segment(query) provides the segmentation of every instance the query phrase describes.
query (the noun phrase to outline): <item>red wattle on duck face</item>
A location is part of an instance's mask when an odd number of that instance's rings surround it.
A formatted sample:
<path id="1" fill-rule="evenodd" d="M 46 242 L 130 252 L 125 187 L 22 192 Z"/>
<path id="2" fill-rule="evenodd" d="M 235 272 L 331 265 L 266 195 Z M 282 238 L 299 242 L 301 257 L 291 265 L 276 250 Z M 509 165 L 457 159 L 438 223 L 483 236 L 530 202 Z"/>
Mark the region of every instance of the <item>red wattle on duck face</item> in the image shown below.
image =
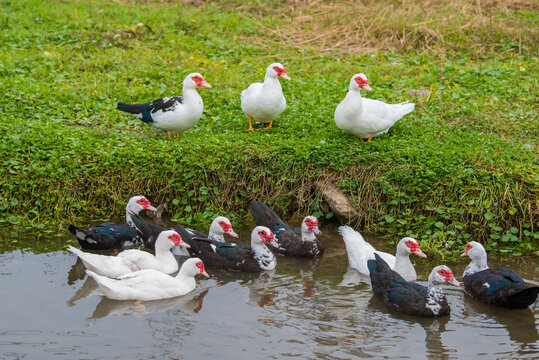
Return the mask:
<path id="1" fill-rule="evenodd" d="M 220 221 L 218 224 L 220 225 L 223 230 L 223 232 L 230 235 L 231 236 L 235 237 L 239 237 L 239 235 L 233 231 L 231 222 L 230 224 L 224 221 Z"/>
<path id="2" fill-rule="evenodd" d="M 143 197 L 136 201 L 136 202 L 144 208 L 142 209 L 147 209 L 152 211 L 156 211 L 156 208 L 152 206 L 149 200 L 148 200 L 144 197 Z"/>
<path id="3" fill-rule="evenodd" d="M 409 240 L 405 242 L 406 246 L 410 249 L 411 253 L 413 253 L 418 256 L 426 258 L 427 257 L 421 250 L 419 245 L 416 241 L 410 240 Z"/>
<path id="4" fill-rule="evenodd" d="M 452 271 L 443 270 L 439 270 L 438 273 L 439 274 L 445 279 L 445 282 L 456 286 L 460 286 L 460 283 L 455 279 L 453 274 Z"/>
<path id="5" fill-rule="evenodd" d="M 468 253 L 473 247 L 469 242 L 466 246 L 466 248 L 465 253 L 464 251 L 461 255 L 462 257 L 467 256 L 468 256 Z"/>
<path id="6" fill-rule="evenodd" d="M 290 80 L 290 78 L 286 73 L 286 71 L 283 66 L 283 68 L 277 67 L 279 66 L 274 66 L 273 68 L 277 75 L 278 76 L 288 80 Z"/>
<path id="7" fill-rule="evenodd" d="M 174 244 L 174 246 L 180 246 L 188 248 L 190 247 L 190 245 L 184 242 L 179 234 L 174 234 L 168 237 Z"/>
<path id="8" fill-rule="evenodd" d="M 232 229 L 232 225 L 228 223 L 227 223 L 224 221 L 220 221 L 219 224 L 225 233 L 231 230 Z"/>
<path id="9" fill-rule="evenodd" d="M 199 75 L 196 75 L 191 77 L 191 79 L 195 82 L 195 86 L 198 87 L 204 87 L 211 88 L 211 85 L 205 81 L 205 79 L 201 76 Z"/>
<path id="10" fill-rule="evenodd" d="M 209 275 L 205 272 L 205 268 L 203 263 L 204 262 L 200 261 L 196 263 L 197 268 L 200 270 L 200 274 L 208 278 L 209 278 Z"/>
<path id="11" fill-rule="evenodd" d="M 313 220 L 309 218 L 307 218 L 306 220 L 305 218 L 305 223 L 308 229 L 312 232 L 316 234 L 321 234 L 321 232 L 318 228 L 318 220 Z"/>

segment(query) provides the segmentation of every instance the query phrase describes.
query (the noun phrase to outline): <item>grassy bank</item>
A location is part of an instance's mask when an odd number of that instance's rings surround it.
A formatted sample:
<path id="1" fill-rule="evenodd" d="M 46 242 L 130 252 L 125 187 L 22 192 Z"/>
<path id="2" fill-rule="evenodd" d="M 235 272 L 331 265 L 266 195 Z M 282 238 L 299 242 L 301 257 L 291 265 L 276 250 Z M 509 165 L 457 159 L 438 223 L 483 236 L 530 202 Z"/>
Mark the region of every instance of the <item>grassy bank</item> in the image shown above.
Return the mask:
<path id="1" fill-rule="evenodd" d="M 126 200 L 133 194 L 146 194 L 155 204 L 167 200 L 174 219 L 195 226 L 205 224 L 216 214 L 227 214 L 234 222 L 248 223 L 248 203 L 253 199 L 264 199 L 289 214 L 315 212 L 324 219 L 333 218 L 311 185 L 316 181 L 334 181 L 351 198 L 361 215 L 359 229 L 385 234 L 391 242 L 406 234 L 417 237 L 428 251 L 446 257 L 458 252 L 469 238 L 486 242 L 491 251 L 522 253 L 535 250 L 538 237 L 537 85 L 537 7 L 522 0 L 520 9 L 502 1 L 473 8 L 466 1 L 455 1 L 423 11 L 388 1 L 386 15 L 376 12 L 378 2 L 366 2 L 363 11 L 372 15 L 355 22 L 349 2 L 329 10 L 330 3 L 252 1 L 235 8 L 229 3 L 104 1 L 42 2 L 28 1 L 2 1 L 0 70 L 1 108 L 0 133 L 0 225 L 6 228 L 25 228 L 39 232 L 63 232 L 69 222 L 84 223 L 122 217 Z M 397 123 L 388 134 L 366 144 L 344 134 L 334 125 L 333 110 L 345 95 L 351 74 L 365 72 L 374 91 L 367 96 L 390 102 L 406 101 L 410 89 L 430 89 L 431 95 L 413 99 L 418 105 L 415 111 Z M 170 141 L 144 124 L 114 109 L 117 101 L 138 102 L 179 94 L 185 74 L 200 71 L 214 88 L 200 92 L 205 104 L 204 115 L 195 128 Z M 292 80 L 282 84 L 289 106 L 269 131 L 245 132 L 247 121 L 240 108 L 239 94 L 250 82 L 263 80 L 264 69 L 273 61 L 283 62 Z M 423 34 L 443 34 L 434 40 Z M 3 250 L 18 245 L 3 244 Z"/>

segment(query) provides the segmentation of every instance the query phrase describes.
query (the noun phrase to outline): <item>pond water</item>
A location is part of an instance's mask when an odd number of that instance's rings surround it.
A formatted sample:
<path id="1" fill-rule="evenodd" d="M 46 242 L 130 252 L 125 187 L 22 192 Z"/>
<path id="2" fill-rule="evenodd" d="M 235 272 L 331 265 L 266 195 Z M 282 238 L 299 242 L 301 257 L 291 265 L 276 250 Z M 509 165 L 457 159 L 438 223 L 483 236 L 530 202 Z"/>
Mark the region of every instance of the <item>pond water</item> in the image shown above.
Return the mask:
<path id="1" fill-rule="evenodd" d="M 279 257 L 276 271 L 257 274 L 245 274 L 208 268 L 211 279 L 200 278 L 197 290 L 185 296 L 166 300 L 146 302 L 141 306 L 132 301 L 113 301 L 99 295 L 94 281 L 85 277 L 84 266 L 71 253 L 57 252 L 42 254 L 16 251 L 0 254 L 0 359 L 192 359 L 199 358 L 234 359 L 281 359 L 286 358 L 317 359 L 389 358 L 432 359 L 535 359 L 539 357 L 538 312 L 536 305 L 526 310 L 509 310 L 483 305 L 465 295 L 461 288 L 446 287 L 445 292 L 452 309 L 450 317 L 438 319 L 424 319 L 392 313 L 373 297 L 369 285 L 362 283 L 344 285 L 343 278 L 347 272 L 348 262 L 343 241 L 334 230 L 326 230 L 321 238 L 327 253 L 319 260 L 311 261 Z M 489 265 L 511 267 L 527 280 L 536 281 L 537 263 L 534 258 L 518 257 L 508 265 L 491 259 Z M 423 284 L 436 262 L 417 258 L 412 259 Z M 449 265 L 460 280 L 467 260 Z M 391 248 L 372 238 L 368 238 L 377 249 L 392 252 Z M 249 237 L 246 231 L 240 237 L 246 242 Z"/>

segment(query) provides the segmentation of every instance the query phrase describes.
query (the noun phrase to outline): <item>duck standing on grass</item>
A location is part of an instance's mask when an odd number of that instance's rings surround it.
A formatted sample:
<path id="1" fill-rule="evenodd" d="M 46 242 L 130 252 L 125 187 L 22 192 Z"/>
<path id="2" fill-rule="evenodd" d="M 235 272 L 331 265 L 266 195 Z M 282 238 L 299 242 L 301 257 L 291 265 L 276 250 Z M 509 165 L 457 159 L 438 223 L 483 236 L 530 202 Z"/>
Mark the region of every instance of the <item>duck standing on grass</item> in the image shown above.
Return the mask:
<path id="1" fill-rule="evenodd" d="M 278 77 L 290 80 L 290 78 L 286 73 L 284 66 L 279 63 L 273 63 L 267 68 L 264 83 L 254 83 L 241 93 L 241 107 L 243 112 L 248 116 L 249 122 L 249 127 L 247 131 L 255 130 L 252 126 L 252 121 L 270 124 L 263 129 L 271 129 L 273 120 L 279 116 L 286 109 L 286 100 L 282 92 L 282 89 Z"/>
<path id="2" fill-rule="evenodd" d="M 375 137 L 388 132 L 391 127 L 401 118 L 414 110 L 415 104 L 407 102 L 396 104 L 388 104 L 381 101 L 361 97 L 360 90 L 364 89 L 368 91 L 372 91 L 367 78 L 364 74 L 357 74 L 352 77 L 349 86 L 349 90 L 345 98 L 337 107 L 334 114 L 336 125 L 345 133 L 365 139 L 369 142 Z"/>
<path id="3" fill-rule="evenodd" d="M 201 87 L 212 88 L 199 73 L 192 73 L 187 76 L 183 82 L 183 96 L 166 97 L 142 104 L 129 104 L 118 101 L 117 109 L 132 114 L 155 129 L 166 132 L 168 138 L 172 132 L 177 134 L 193 127 L 200 118 L 203 112 L 203 102 L 196 88 Z"/>

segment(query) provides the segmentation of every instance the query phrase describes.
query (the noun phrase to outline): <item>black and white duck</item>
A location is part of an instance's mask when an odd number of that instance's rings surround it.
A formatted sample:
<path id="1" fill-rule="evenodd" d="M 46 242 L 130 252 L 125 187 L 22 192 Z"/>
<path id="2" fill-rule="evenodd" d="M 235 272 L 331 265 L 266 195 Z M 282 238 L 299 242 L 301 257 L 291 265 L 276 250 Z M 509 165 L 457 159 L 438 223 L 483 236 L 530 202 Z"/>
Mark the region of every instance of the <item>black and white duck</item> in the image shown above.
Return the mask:
<path id="1" fill-rule="evenodd" d="M 374 255 L 375 259 L 366 261 L 370 274 L 371 284 L 375 297 L 382 301 L 388 308 L 398 312 L 419 316 L 430 317 L 436 317 L 449 315 L 450 308 L 441 286 L 447 283 L 456 286 L 461 286 L 455 279 L 451 270 L 447 266 L 443 265 L 436 266 L 429 275 L 427 287 L 414 283 L 405 281 L 398 273 L 391 269 L 387 263 L 376 253 Z"/>
<path id="2" fill-rule="evenodd" d="M 126 224 L 120 224 L 109 222 L 101 224 L 88 230 L 81 229 L 73 225 L 69 225 L 68 230 L 76 236 L 81 248 L 89 250 L 100 250 L 132 247 L 143 241 L 133 223 L 131 214 L 138 214 L 143 210 L 155 211 L 156 209 L 145 197 L 139 195 L 131 198 L 126 205 Z"/>
<path id="3" fill-rule="evenodd" d="M 271 229 L 275 236 L 276 241 L 278 245 L 278 252 L 284 255 L 309 258 L 319 256 L 324 253 L 324 247 L 315 236 L 321 234 L 321 232 L 318 227 L 318 219 L 313 216 L 308 216 L 303 219 L 301 227 L 294 227 L 289 225 L 278 216 L 266 203 L 259 201 L 253 201 L 250 205 L 250 211 L 256 224 L 261 226 L 265 226 Z"/>
<path id="4" fill-rule="evenodd" d="M 465 270 L 463 276 L 464 290 L 471 296 L 486 304 L 512 309 L 524 309 L 536 301 L 539 291 L 539 286 L 527 286 L 524 281 L 515 271 L 505 268 L 490 269 L 487 264 L 487 252 L 481 244 L 475 241 L 471 241 L 466 246 L 466 251 L 460 256 L 470 256 L 471 262 Z"/>
<path id="5" fill-rule="evenodd" d="M 198 87 L 202 87 L 211 88 L 210 84 L 207 83 L 201 74 L 197 73 L 192 73 L 187 76 L 183 82 L 183 96 L 164 97 L 153 101 L 141 104 L 129 104 L 118 101 L 117 108 L 118 110 L 130 113 L 149 125 L 156 130 L 165 131 L 168 138 L 172 134 L 177 134 L 193 127 L 200 118 L 203 112 L 204 104 L 197 90 Z"/>
<path id="6" fill-rule="evenodd" d="M 189 253 L 193 256 L 199 257 L 208 266 L 214 267 L 222 269 L 237 270 L 248 272 L 256 272 L 275 269 L 277 262 L 275 256 L 268 246 L 278 247 L 278 245 L 274 240 L 274 236 L 272 232 L 269 228 L 262 226 L 258 226 L 251 232 L 251 242 L 250 246 L 246 244 L 232 243 L 225 243 L 213 240 L 195 237 L 190 239 L 190 244 Z"/>

